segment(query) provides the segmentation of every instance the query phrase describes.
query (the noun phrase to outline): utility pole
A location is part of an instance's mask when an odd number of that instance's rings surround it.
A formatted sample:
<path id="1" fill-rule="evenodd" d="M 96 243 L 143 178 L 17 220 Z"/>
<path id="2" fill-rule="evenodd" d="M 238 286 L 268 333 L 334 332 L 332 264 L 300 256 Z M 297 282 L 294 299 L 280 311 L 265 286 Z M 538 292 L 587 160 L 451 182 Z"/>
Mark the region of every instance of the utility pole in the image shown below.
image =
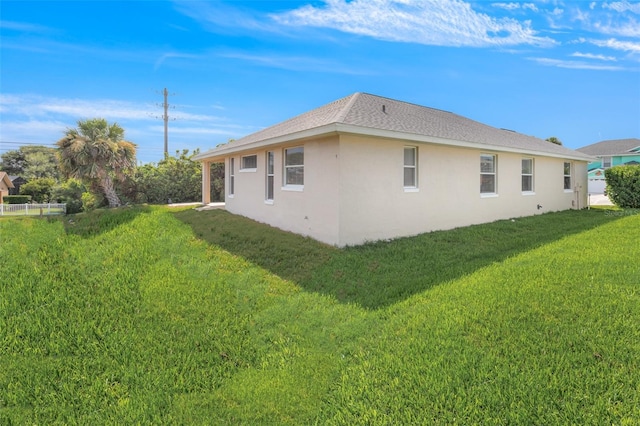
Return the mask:
<path id="1" fill-rule="evenodd" d="M 168 154 L 168 105 L 168 93 L 167 88 L 164 88 L 163 92 L 164 100 L 163 104 L 164 110 L 163 118 L 164 122 L 164 150 L 165 158 Z"/>
<path id="2" fill-rule="evenodd" d="M 163 113 L 161 117 L 164 122 L 164 152 L 165 156 L 168 155 L 168 122 L 170 119 L 168 112 L 170 108 L 168 101 L 168 97 L 170 94 L 167 88 L 162 89 L 163 101 L 162 105 L 163 109 Z M 172 105 L 171 108 L 175 108 Z M 176 120 L 173 117 L 172 120 Z M 159 119 L 160 117 L 155 116 Z M 159 104 L 156 105 L 160 106 Z"/>

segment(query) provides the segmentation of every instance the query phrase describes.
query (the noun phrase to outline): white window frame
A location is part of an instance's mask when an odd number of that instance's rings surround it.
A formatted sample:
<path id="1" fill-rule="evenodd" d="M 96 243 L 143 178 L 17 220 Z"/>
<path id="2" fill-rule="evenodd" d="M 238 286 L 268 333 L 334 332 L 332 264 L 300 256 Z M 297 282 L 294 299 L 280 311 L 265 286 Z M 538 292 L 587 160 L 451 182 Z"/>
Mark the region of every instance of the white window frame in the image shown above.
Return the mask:
<path id="1" fill-rule="evenodd" d="M 602 157 L 602 167 L 603 169 L 607 169 L 612 167 L 612 157 L 610 156 L 606 156 Z"/>
<path id="2" fill-rule="evenodd" d="M 273 204 L 275 192 L 275 151 L 267 151 L 265 155 L 265 204 Z"/>
<path id="3" fill-rule="evenodd" d="M 573 167 L 571 162 L 565 161 L 563 164 L 563 187 L 565 192 L 573 192 L 572 185 L 573 184 L 572 173 Z M 567 174 L 567 166 L 568 164 L 569 171 Z M 569 184 L 567 188 L 567 178 Z"/>
<path id="4" fill-rule="evenodd" d="M 480 156 L 480 193 L 481 197 L 496 197 L 498 194 L 498 190 L 497 186 L 498 180 L 498 175 L 497 166 L 498 158 L 497 154 L 481 153 Z M 483 177 L 486 176 L 493 176 L 493 191 L 483 191 L 482 187 Z M 491 157 L 493 166 L 492 171 L 483 171 L 482 168 L 483 157 Z"/>
<path id="5" fill-rule="evenodd" d="M 290 147 L 283 149 L 283 183 L 282 190 L 291 191 L 303 191 L 304 187 L 304 146 L 296 146 L 294 147 Z M 288 172 L 293 169 L 301 169 L 302 173 L 302 183 L 300 184 L 287 182 L 288 176 Z M 288 164 L 288 151 L 298 150 L 302 150 L 302 164 Z"/>
<path id="6" fill-rule="evenodd" d="M 231 157 L 229 161 L 229 177 L 228 196 L 229 198 L 233 198 L 235 194 L 235 158 Z"/>
<path id="7" fill-rule="evenodd" d="M 405 192 L 418 192 L 418 146 L 404 146 L 403 153 L 403 188 Z M 407 185 L 406 178 L 406 174 L 408 170 L 413 170 L 413 180 L 412 184 Z M 413 164 L 407 164 L 407 160 L 406 155 L 407 151 L 413 151 Z"/>
<path id="8" fill-rule="evenodd" d="M 241 156 L 241 166 L 239 171 L 242 172 L 256 172 L 257 170 L 257 154 L 243 156 Z M 248 159 L 253 157 L 255 159 L 254 161 L 255 167 L 246 167 L 245 163 Z"/>
<path id="9" fill-rule="evenodd" d="M 525 157 L 521 159 L 521 169 L 522 167 L 521 174 L 521 189 L 523 194 L 527 195 L 531 194 L 535 194 L 535 185 L 534 174 L 535 162 L 534 158 L 529 157 Z M 525 176 L 530 178 L 530 189 L 524 189 L 524 180 Z M 530 164 L 530 173 L 525 173 L 524 162 L 529 160 Z"/>

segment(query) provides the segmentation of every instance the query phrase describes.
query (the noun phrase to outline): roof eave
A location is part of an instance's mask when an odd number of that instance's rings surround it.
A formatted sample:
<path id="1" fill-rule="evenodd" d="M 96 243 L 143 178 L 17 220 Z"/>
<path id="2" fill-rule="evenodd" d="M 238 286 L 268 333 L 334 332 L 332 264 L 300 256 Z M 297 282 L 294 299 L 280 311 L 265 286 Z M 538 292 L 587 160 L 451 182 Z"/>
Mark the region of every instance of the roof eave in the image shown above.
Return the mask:
<path id="1" fill-rule="evenodd" d="M 337 133 L 339 124 L 334 123 L 326 125 L 276 137 L 261 140 L 249 143 L 237 145 L 230 143 L 205 152 L 191 158 L 195 161 L 215 160 L 233 154 L 246 151 L 251 151 L 260 148 L 301 140 Z"/>
<path id="2" fill-rule="evenodd" d="M 592 161 L 597 158 L 581 153 L 559 153 L 502 146 L 475 142 L 471 142 L 448 139 L 425 135 L 366 127 L 341 123 L 333 123 L 311 129 L 240 145 L 228 144 L 197 155 L 193 157 L 193 161 L 210 161 L 221 160 L 228 155 L 291 142 L 332 134 L 344 133 L 367 136 L 404 140 L 422 143 L 429 143 L 450 146 L 471 148 L 481 150 L 487 150 L 516 153 L 584 161 Z"/>

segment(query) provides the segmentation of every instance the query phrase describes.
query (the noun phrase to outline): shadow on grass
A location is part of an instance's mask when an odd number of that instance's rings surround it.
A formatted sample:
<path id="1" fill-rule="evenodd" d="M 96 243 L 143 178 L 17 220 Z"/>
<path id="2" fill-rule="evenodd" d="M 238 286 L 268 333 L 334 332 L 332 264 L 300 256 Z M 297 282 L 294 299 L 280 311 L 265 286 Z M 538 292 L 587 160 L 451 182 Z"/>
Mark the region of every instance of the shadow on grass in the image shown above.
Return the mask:
<path id="1" fill-rule="evenodd" d="M 138 205 L 133 207 L 127 206 L 108 209 L 109 208 L 95 210 L 88 213 L 80 213 L 72 215 L 52 217 L 48 220 L 52 221 L 57 220 L 62 222 L 68 235 L 69 234 L 78 235 L 85 238 L 95 236 L 109 231 L 119 226 L 131 221 L 141 214 L 149 213 L 152 207 L 145 205 Z"/>
<path id="2" fill-rule="evenodd" d="M 174 213 L 177 218 L 190 226 L 198 237 L 256 264 L 287 280 L 291 280 L 307 290 L 331 295 L 341 302 L 354 303 L 368 309 L 376 309 L 385 307 L 444 282 L 472 273 L 480 268 L 559 239 L 597 227 L 620 217 L 602 209 L 578 211 L 572 210 L 529 217 L 424 234 L 418 236 L 339 249 L 220 210 L 201 211 L 189 210 Z"/>

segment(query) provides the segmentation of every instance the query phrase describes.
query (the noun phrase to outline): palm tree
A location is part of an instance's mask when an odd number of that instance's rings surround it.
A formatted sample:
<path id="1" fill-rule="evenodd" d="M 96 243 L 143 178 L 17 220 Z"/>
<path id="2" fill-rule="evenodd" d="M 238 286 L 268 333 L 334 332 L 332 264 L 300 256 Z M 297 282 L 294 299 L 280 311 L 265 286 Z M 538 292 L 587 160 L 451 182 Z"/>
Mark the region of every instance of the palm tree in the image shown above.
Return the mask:
<path id="1" fill-rule="evenodd" d="M 558 145 L 562 145 L 562 143 L 557 137 L 553 136 L 546 139 L 545 140 L 547 141 Z"/>
<path id="2" fill-rule="evenodd" d="M 125 171 L 135 168 L 136 144 L 124 140 L 124 129 L 115 123 L 109 125 L 105 119 L 95 118 L 78 121 L 76 129 L 67 129 L 64 137 L 57 142 L 59 162 L 61 170 L 69 177 L 77 178 L 100 188 L 108 201 L 110 207 L 118 207 L 121 203 L 114 187 L 114 179 L 123 179 Z"/>

